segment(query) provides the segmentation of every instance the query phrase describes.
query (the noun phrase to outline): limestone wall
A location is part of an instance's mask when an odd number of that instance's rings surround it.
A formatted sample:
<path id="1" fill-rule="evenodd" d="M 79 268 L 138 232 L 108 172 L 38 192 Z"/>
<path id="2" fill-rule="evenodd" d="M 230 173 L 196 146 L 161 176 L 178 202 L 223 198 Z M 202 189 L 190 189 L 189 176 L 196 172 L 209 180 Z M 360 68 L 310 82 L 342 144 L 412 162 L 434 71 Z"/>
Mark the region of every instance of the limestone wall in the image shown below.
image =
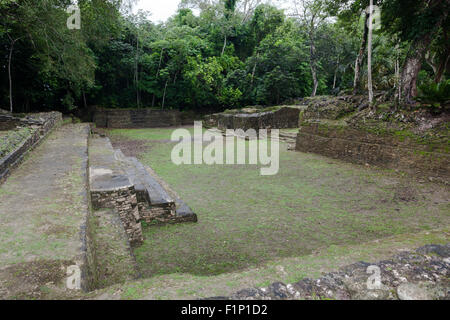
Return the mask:
<path id="1" fill-rule="evenodd" d="M 101 190 L 91 190 L 91 196 L 92 206 L 94 210 L 106 208 L 116 209 L 122 223 L 131 245 L 137 245 L 143 242 L 143 238 L 142 231 L 136 197 L 136 193 L 133 186 L 126 186 L 113 191 Z"/>
<path id="2" fill-rule="evenodd" d="M 28 152 L 41 142 L 44 137 L 55 127 L 62 122 L 62 114 L 58 112 L 52 112 L 48 113 L 43 113 L 37 114 L 24 118 L 19 118 L 11 116 L 1 115 L 0 127 L 5 129 L 12 130 L 18 126 L 29 127 L 30 129 L 30 134 L 19 143 L 13 146 L 13 150 L 7 154 L 7 155 L 0 159 L 0 184 L 4 181 L 13 169 L 18 166 Z"/>
<path id="3" fill-rule="evenodd" d="M 403 138 L 386 132 L 377 134 L 368 132 L 361 129 L 336 125 L 329 122 L 303 122 L 299 131 L 296 142 L 296 151 L 310 152 L 359 164 L 367 164 L 400 171 L 433 180 L 439 180 L 448 183 L 450 176 L 449 170 L 450 164 L 450 157 L 443 146 L 432 146 L 415 142 L 412 138 Z"/>
<path id="4" fill-rule="evenodd" d="M 244 130 L 253 129 L 257 130 L 262 129 L 273 129 L 294 128 L 298 128 L 300 109 L 296 107 L 283 107 L 275 111 L 271 111 L 255 113 L 240 113 L 232 114 L 223 113 L 210 115 L 204 118 L 204 125 L 207 127 L 217 127 L 222 130 L 229 129 L 242 129 Z"/>
<path id="5" fill-rule="evenodd" d="M 165 127 L 185 125 L 193 125 L 195 114 L 187 112 L 181 112 L 177 110 L 166 110 L 144 109 L 97 109 L 94 113 L 93 120 L 98 128 L 142 128 Z"/>
<path id="6" fill-rule="evenodd" d="M 120 164 L 108 138 L 91 138 L 90 142 L 89 157 L 90 161 L 89 178 L 89 185 L 92 207 L 94 210 L 105 209 L 107 208 L 116 210 L 121 220 L 126 233 L 129 239 L 130 244 L 137 245 L 143 241 L 142 231 L 137 203 L 137 199 L 135 187 L 130 181 Z"/>

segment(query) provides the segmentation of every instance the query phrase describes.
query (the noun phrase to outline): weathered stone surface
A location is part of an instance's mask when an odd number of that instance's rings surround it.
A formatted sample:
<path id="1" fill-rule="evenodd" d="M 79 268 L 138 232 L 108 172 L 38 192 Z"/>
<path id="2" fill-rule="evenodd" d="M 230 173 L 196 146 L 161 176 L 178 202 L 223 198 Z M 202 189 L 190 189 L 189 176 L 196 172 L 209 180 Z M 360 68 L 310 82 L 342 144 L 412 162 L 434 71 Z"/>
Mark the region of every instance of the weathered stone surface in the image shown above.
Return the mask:
<path id="1" fill-rule="evenodd" d="M 303 99 L 302 102 L 307 107 L 302 113 L 302 120 L 313 119 L 323 119 L 336 120 L 348 114 L 357 110 L 360 106 L 365 104 L 368 102 L 366 97 L 360 96 L 342 96 L 338 97 L 326 96 L 319 96 L 315 97 L 308 97 Z"/>
<path id="2" fill-rule="evenodd" d="M 117 210 L 129 239 L 131 245 L 140 245 L 143 240 L 141 220 L 151 224 L 190 222 L 197 222 L 197 215 L 180 199 L 172 199 L 163 186 L 151 176 L 144 166 L 136 158 L 125 157 L 120 150 L 114 150 L 108 138 L 95 137 L 91 140 L 90 157 L 90 189 L 92 205 L 95 210 L 103 208 L 112 208 Z"/>
<path id="3" fill-rule="evenodd" d="M 426 288 L 424 288 L 418 284 L 410 283 L 404 283 L 397 287 L 397 294 L 399 299 L 402 300 L 430 300 L 432 299 L 432 295 L 428 292 Z"/>
<path id="4" fill-rule="evenodd" d="M 55 127 L 62 122 L 62 114 L 58 112 L 49 112 L 29 115 L 24 118 L 18 118 L 8 114 L 4 114 L 0 115 L 0 130 L 10 130 L 15 128 L 18 126 L 29 128 L 29 134 L 21 136 L 22 139 L 15 142 L 10 152 L 0 158 L 0 184 L 6 179 L 13 169 L 17 167 L 22 161 L 27 153 L 38 145 L 47 135 Z"/>
<path id="5" fill-rule="evenodd" d="M 415 110 L 404 110 L 395 107 L 394 103 L 386 102 L 383 94 L 378 92 L 376 106 L 372 109 L 367 107 L 367 98 L 362 96 L 319 97 L 305 98 L 300 102 L 305 105 L 300 117 L 300 129 L 297 137 L 296 146 L 296 151 L 310 152 L 359 164 L 367 164 L 402 171 L 433 181 L 449 183 L 450 174 L 448 169 L 450 165 L 448 121 L 450 120 L 450 114 L 445 112 L 440 115 L 433 115 L 424 108 Z"/>
<path id="6" fill-rule="evenodd" d="M 306 278 L 293 284 L 286 284 L 277 281 L 266 288 L 258 288 L 244 289 L 229 297 L 217 297 L 217 299 L 270 300 L 293 300 L 304 299 L 308 300 L 323 299 L 352 300 L 423 300 L 450 299 L 450 253 L 450 244 L 445 245 L 431 245 L 420 248 L 413 252 L 402 252 L 391 259 L 374 263 L 359 262 L 343 268 L 337 272 L 329 273 L 316 280 Z M 368 279 L 373 274 L 368 272 L 369 265 L 380 269 L 381 285 L 373 288 L 368 286 Z"/>
<path id="7" fill-rule="evenodd" d="M 177 110 L 159 110 L 142 108 L 144 109 L 99 109 L 94 112 L 93 120 L 98 128 L 142 128 L 165 127 L 184 125 L 193 125 L 194 121 L 197 117 L 196 114 L 188 112 L 181 112 Z"/>
<path id="8" fill-rule="evenodd" d="M 300 109 L 296 106 L 285 106 L 273 111 L 249 113 L 222 113 L 205 116 L 203 123 L 205 127 L 217 127 L 222 130 L 229 129 L 242 129 L 244 130 L 253 129 L 257 130 L 262 129 L 273 129 L 294 128 L 298 128 Z"/>
<path id="9" fill-rule="evenodd" d="M 121 219 L 127 235 L 131 244 L 136 245 L 142 243 L 143 239 L 141 223 L 137 203 L 136 192 L 134 186 L 130 181 L 126 173 L 121 166 L 120 160 L 116 158 L 115 153 L 108 138 L 93 138 L 90 143 L 90 188 L 91 200 L 93 209 L 111 208 L 116 209 Z"/>
<path id="10" fill-rule="evenodd" d="M 448 169 L 450 166 L 450 154 L 437 151 L 431 152 L 425 144 L 419 144 L 409 139 L 400 139 L 394 135 L 389 133 L 377 134 L 346 126 L 341 126 L 326 122 L 303 122 L 297 137 L 296 146 L 297 151 L 317 153 L 326 156 L 360 164 L 368 164 L 396 170 L 401 170 L 417 176 L 421 176 L 427 178 L 432 177 L 438 180 L 446 182 L 450 181 L 450 173 Z"/>
<path id="11" fill-rule="evenodd" d="M 177 197 L 175 199 L 170 196 L 164 186 L 156 179 L 149 172 L 136 158 L 130 157 L 126 157 L 119 151 L 116 156 L 121 159 L 122 165 L 137 193 L 137 197 L 140 219 L 149 224 L 179 223 L 182 222 L 197 222 L 197 216 L 186 203 Z"/>
<path id="12" fill-rule="evenodd" d="M 0 230 L 4 247 L 0 253 L 0 291 L 4 294 L 1 298 L 10 299 L 15 297 L 42 298 L 46 294 L 40 289 L 45 286 L 55 286 L 63 290 L 67 289 L 67 277 L 80 270 L 80 285 L 82 289 L 90 290 L 94 279 L 93 274 L 95 263 L 93 258 L 89 225 L 89 201 L 87 190 L 88 148 L 89 124 L 68 124 L 54 130 L 48 138 L 33 151 L 32 157 L 28 157 L 2 186 L 8 193 L 0 194 Z"/>

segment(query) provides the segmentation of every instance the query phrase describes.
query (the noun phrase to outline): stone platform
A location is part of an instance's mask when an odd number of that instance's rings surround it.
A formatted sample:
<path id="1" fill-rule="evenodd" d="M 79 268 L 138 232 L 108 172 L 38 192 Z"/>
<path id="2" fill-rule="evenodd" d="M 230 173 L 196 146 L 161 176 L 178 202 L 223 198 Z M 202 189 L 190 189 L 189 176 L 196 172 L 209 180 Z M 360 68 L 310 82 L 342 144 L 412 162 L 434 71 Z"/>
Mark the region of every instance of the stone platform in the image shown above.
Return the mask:
<path id="1" fill-rule="evenodd" d="M 119 150 L 114 150 L 109 139 L 104 137 L 95 136 L 91 141 L 90 148 L 90 190 L 93 209 L 111 208 L 117 210 L 121 219 L 131 244 L 137 245 L 143 242 L 141 221 L 149 225 L 156 224 L 188 222 L 197 222 L 197 215 L 180 198 L 169 193 L 150 169 L 141 164 L 136 158 L 126 156 Z"/>
<path id="2" fill-rule="evenodd" d="M 229 129 L 242 129 L 245 131 L 249 129 L 253 129 L 257 130 L 262 129 L 267 129 L 298 128 L 300 111 L 302 110 L 302 106 L 283 106 L 271 111 L 263 111 L 256 109 L 252 109 L 247 113 L 240 110 L 234 110 L 230 113 L 219 113 L 206 116 L 203 122 L 204 127 L 210 128 L 217 127 L 222 130 Z"/>
<path id="3" fill-rule="evenodd" d="M 88 142 L 89 124 L 67 124 L 53 131 L 10 176 L 0 188 L 0 299 L 21 298 L 37 299 L 45 297 L 45 288 L 57 287 L 62 290 L 71 289 L 91 289 L 93 282 L 93 263 L 89 224 L 89 207 L 87 189 Z"/>

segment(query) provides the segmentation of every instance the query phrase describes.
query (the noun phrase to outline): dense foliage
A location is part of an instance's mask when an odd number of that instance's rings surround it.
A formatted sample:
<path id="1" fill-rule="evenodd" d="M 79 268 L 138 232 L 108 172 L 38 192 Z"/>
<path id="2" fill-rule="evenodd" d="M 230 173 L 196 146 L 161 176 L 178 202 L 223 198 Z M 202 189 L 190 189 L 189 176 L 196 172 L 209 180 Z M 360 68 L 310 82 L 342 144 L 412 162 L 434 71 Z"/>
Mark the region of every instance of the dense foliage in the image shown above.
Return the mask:
<path id="1" fill-rule="evenodd" d="M 144 107 L 194 109 L 222 109 L 252 105 L 274 105 L 292 99 L 317 94 L 337 94 L 343 91 L 366 92 L 367 84 L 365 9 L 369 5 L 369 0 L 293 0 L 295 10 L 284 11 L 261 0 L 182 0 L 179 11 L 165 23 L 156 24 L 150 21 L 146 13 L 131 14 L 123 0 L 78 0 L 82 22 L 80 30 L 69 30 L 66 25 L 70 0 L 0 0 L 0 107 L 18 112 L 49 109 L 55 109 L 67 112 L 93 105 L 114 108 Z M 448 75 L 449 43 L 446 32 L 448 24 L 448 1 L 420 1 L 386 0 L 374 2 L 383 9 L 382 28 L 374 31 L 372 71 L 374 90 L 385 90 L 396 96 L 415 94 L 417 84 L 444 81 Z M 420 66 L 410 65 L 418 59 Z M 417 49 L 428 43 L 425 49 Z M 414 73 L 411 79 L 409 71 Z"/>

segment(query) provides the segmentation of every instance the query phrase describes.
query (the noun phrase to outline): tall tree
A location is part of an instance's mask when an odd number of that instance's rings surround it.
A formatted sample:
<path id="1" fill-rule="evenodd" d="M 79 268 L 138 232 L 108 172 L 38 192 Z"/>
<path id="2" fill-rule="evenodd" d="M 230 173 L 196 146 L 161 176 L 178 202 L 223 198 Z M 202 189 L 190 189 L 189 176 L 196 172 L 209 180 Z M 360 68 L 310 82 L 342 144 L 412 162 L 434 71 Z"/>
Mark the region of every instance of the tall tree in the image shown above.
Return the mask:
<path id="1" fill-rule="evenodd" d="M 399 34 L 402 40 L 411 42 L 410 49 L 403 65 L 401 77 L 401 95 L 400 100 L 408 104 L 415 103 L 414 99 L 417 95 L 417 81 L 419 73 L 422 68 L 422 64 L 426 54 L 439 28 L 447 22 L 450 5 L 450 0 L 384 0 L 382 7 L 383 24 L 388 31 L 394 34 Z"/>
<path id="2" fill-rule="evenodd" d="M 364 58 L 366 52 L 368 39 L 369 29 L 368 27 L 370 15 L 367 11 L 365 11 L 364 26 L 364 31 L 362 36 L 360 48 L 355 62 L 354 74 L 353 89 L 353 94 L 357 94 L 358 91 L 360 86 L 361 76 L 361 70 Z"/>
<path id="3" fill-rule="evenodd" d="M 371 107 L 373 104 L 373 92 L 372 71 L 372 51 L 373 29 L 373 10 L 374 12 L 373 4 L 373 0 L 370 0 L 369 8 L 369 13 L 368 28 L 369 30 L 367 43 L 368 51 L 368 81 L 369 103 Z"/>
<path id="4" fill-rule="evenodd" d="M 298 17 L 307 31 L 309 40 L 310 58 L 309 56 L 311 73 L 313 81 L 313 87 L 311 96 L 316 96 L 319 83 L 317 65 L 316 40 L 317 29 L 320 27 L 327 17 L 327 3 L 323 0 L 294 0 L 294 16 Z"/>

